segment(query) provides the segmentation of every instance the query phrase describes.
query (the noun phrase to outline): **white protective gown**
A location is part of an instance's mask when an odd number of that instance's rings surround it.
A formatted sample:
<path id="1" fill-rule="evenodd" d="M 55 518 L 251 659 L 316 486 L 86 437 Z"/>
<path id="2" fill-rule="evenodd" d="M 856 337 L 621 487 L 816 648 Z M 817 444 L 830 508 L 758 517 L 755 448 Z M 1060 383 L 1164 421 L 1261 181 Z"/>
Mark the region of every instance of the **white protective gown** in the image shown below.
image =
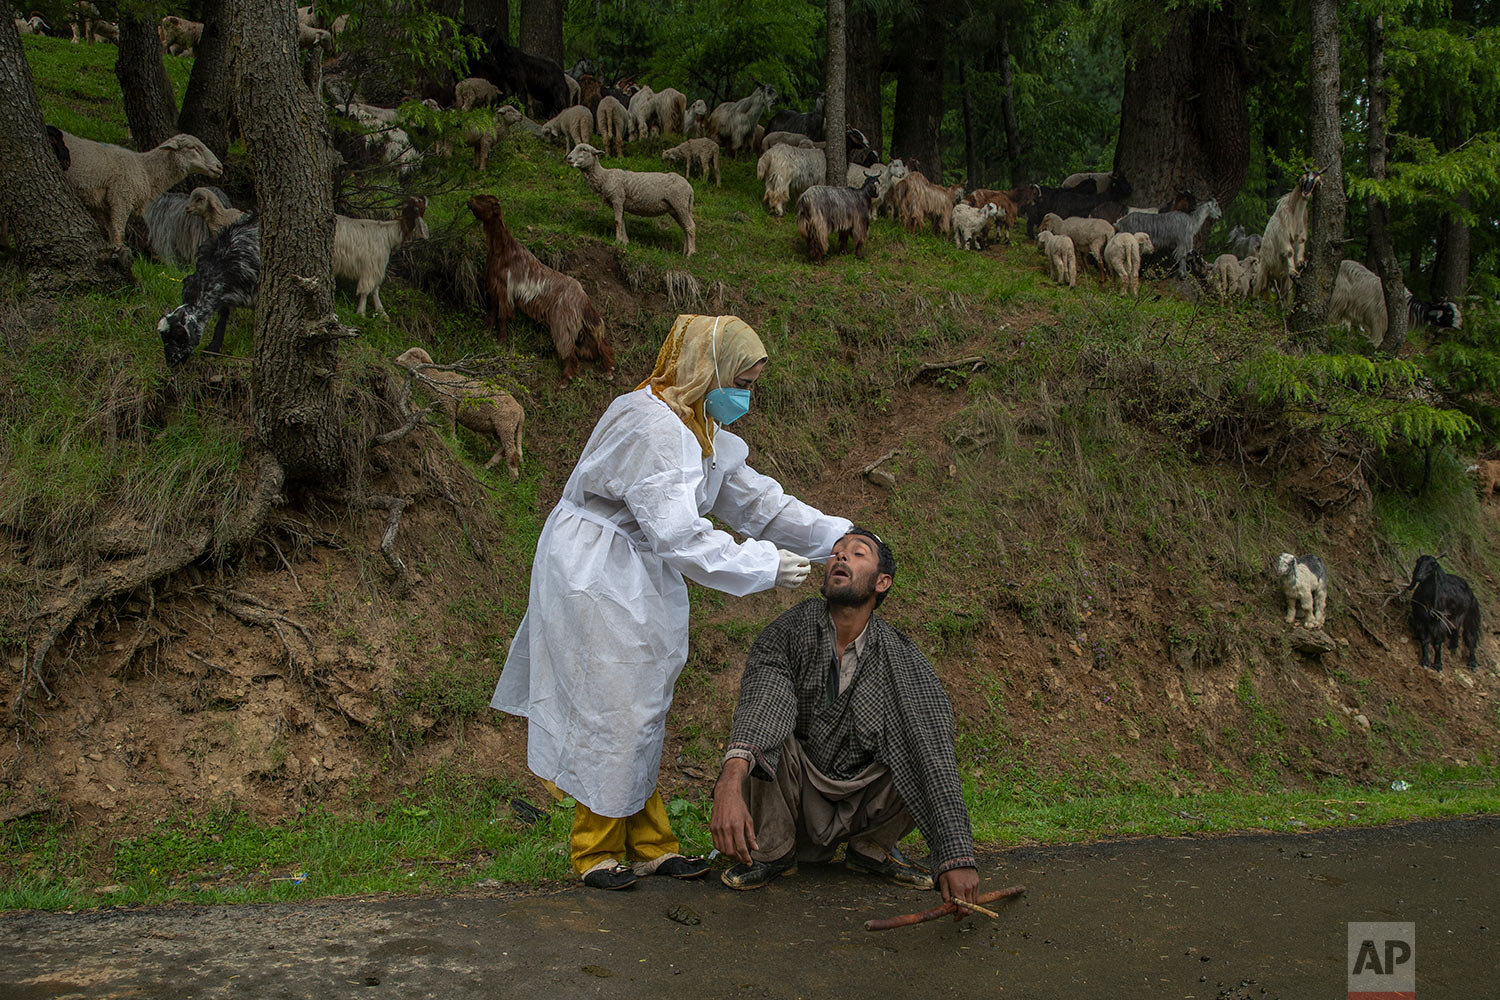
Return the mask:
<path id="1" fill-rule="evenodd" d="M 514 639 L 490 705 L 529 720 L 528 767 L 600 815 L 625 818 L 641 810 L 655 788 L 674 685 L 688 654 L 689 600 L 684 578 L 740 597 L 775 586 L 781 547 L 813 559 L 825 559 L 852 522 L 828 516 L 786 494 L 778 483 L 747 466 L 748 445 L 723 428 L 714 437 L 715 455 L 706 459 L 694 434 L 648 387 L 617 397 L 600 419 L 540 536 L 531 575 L 528 610 Z M 710 512 L 748 539 L 740 544 L 705 518 Z"/>

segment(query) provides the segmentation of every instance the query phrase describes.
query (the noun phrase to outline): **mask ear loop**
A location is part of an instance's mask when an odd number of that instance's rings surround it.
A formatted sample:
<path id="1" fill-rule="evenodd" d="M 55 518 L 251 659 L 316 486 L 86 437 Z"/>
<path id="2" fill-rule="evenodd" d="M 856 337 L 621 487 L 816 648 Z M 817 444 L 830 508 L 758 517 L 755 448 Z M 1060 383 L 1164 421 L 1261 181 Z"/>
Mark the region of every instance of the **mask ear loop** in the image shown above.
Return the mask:
<path id="1" fill-rule="evenodd" d="M 722 388 L 717 365 L 716 340 L 717 331 L 723 317 L 716 317 L 711 333 L 711 347 L 715 374 L 716 388 Z M 716 455 L 711 454 L 711 468 L 716 469 Z M 714 425 L 718 425 L 718 421 L 708 416 L 705 411 L 705 417 L 713 421 Z M 712 434 L 710 434 L 710 444 L 712 441 Z"/>

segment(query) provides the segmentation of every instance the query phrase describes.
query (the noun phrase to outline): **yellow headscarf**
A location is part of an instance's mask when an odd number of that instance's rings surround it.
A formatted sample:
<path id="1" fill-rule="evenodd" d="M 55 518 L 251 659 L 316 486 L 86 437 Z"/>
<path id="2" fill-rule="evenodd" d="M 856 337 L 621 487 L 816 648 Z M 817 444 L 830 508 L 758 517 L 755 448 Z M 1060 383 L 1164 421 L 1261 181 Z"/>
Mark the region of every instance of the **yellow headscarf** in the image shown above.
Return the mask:
<path id="1" fill-rule="evenodd" d="M 714 454 L 712 442 L 715 424 L 704 416 L 704 399 L 716 387 L 732 387 L 737 376 L 767 357 L 764 347 L 753 329 L 737 316 L 678 315 L 658 354 L 652 374 L 636 388 L 649 387 L 682 419 L 700 443 L 704 457 Z"/>

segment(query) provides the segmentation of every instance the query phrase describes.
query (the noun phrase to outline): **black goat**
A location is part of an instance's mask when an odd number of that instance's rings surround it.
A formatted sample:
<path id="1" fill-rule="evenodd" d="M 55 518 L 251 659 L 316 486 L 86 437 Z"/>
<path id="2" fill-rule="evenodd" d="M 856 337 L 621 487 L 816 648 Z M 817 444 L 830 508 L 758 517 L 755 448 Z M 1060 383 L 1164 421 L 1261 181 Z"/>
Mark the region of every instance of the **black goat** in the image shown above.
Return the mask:
<path id="1" fill-rule="evenodd" d="M 562 66 L 548 59 L 532 55 L 508 44 L 497 29 L 487 29 L 481 37 L 486 53 L 471 66 L 470 72 L 489 81 L 507 95 L 520 98 L 526 105 L 527 115 L 538 121 L 547 121 L 568 106 L 569 92 Z"/>
<path id="2" fill-rule="evenodd" d="M 207 240 L 198 250 L 196 270 L 183 281 L 183 304 L 164 314 L 158 325 L 167 365 L 175 367 L 187 360 L 200 340 L 209 317 L 217 312 L 218 319 L 213 337 L 206 350 L 215 353 L 221 349 L 229 311 L 233 307 L 253 308 L 255 300 L 261 263 L 260 238 L 257 213 L 252 210 Z"/>
<path id="3" fill-rule="evenodd" d="M 1473 671 L 1476 664 L 1476 648 L 1479 637 L 1480 613 L 1478 603 L 1467 581 L 1456 575 L 1445 573 L 1436 559 L 1429 555 L 1421 555 L 1417 561 L 1407 591 L 1415 590 L 1411 598 L 1410 625 L 1420 645 L 1420 666 L 1428 667 L 1428 646 L 1432 646 L 1435 651 L 1432 668 L 1440 672 L 1442 668 L 1442 646 L 1446 640 L 1451 651 L 1457 651 L 1461 636 L 1468 648 L 1467 666 Z"/>
<path id="4" fill-rule="evenodd" d="M 824 126 L 825 95 L 820 94 L 812 111 L 804 113 L 789 109 L 777 110 L 766 127 L 766 134 L 781 131 L 804 134 L 816 141 L 823 138 Z"/>
<path id="5" fill-rule="evenodd" d="M 1031 185 L 1037 192 L 1036 200 L 1025 210 L 1028 237 L 1034 238 L 1037 228 L 1046 214 L 1053 213 L 1064 219 L 1072 217 L 1089 217 L 1096 207 L 1111 201 L 1122 202 L 1131 195 L 1132 188 L 1123 175 L 1116 173 L 1112 177 L 1108 188 L 1102 194 L 1086 188 L 1059 188 Z"/>

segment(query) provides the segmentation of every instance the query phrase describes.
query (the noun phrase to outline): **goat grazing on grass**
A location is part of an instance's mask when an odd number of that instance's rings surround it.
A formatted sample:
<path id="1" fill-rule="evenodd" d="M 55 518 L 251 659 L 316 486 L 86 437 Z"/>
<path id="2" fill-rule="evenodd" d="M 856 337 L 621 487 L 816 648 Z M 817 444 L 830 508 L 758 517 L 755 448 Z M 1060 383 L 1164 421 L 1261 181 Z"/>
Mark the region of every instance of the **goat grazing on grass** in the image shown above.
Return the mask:
<path id="1" fill-rule="evenodd" d="M 1423 554 L 1417 561 L 1410 582 L 1403 592 L 1412 591 L 1410 615 L 1410 626 L 1420 646 L 1419 665 L 1429 667 L 1428 647 L 1434 649 L 1433 669 L 1440 672 L 1442 668 L 1442 648 L 1446 640 L 1450 650 L 1456 652 L 1461 637 L 1468 649 L 1467 667 L 1475 669 L 1480 626 L 1480 608 L 1469 584 L 1462 577 L 1444 572 L 1435 557 Z"/>
<path id="2" fill-rule="evenodd" d="M 1217 200 L 1209 199 L 1198 204 L 1192 212 L 1172 212 L 1151 214 L 1129 213 L 1113 227 L 1119 232 L 1143 232 L 1149 235 L 1158 253 L 1169 251 L 1173 253 L 1180 277 L 1187 277 L 1187 257 L 1193 250 L 1196 237 L 1206 220 L 1217 219 L 1221 214 Z"/>
<path id="3" fill-rule="evenodd" d="M 618 243 L 629 244 L 623 219 L 626 213 L 647 217 L 668 214 L 682 227 L 685 237 L 685 256 L 691 256 L 695 250 L 695 224 L 692 216 L 695 195 L 690 181 L 674 173 L 628 171 L 623 169 L 602 167 L 598 161 L 603 152 L 587 144 L 579 144 L 568 154 L 567 162 L 582 172 L 590 188 L 612 208 L 615 220 L 615 238 Z"/>
<path id="4" fill-rule="evenodd" d="M 505 224 L 499 200 L 490 194 L 470 197 L 468 206 L 484 227 L 488 248 L 485 267 L 485 285 L 489 300 L 489 328 L 497 328 L 500 341 L 508 340 L 508 322 L 517 309 L 548 328 L 558 355 L 563 360 L 565 381 L 574 378 L 580 360 L 601 360 L 607 377 L 612 377 L 615 362 L 613 351 L 605 337 L 604 320 L 577 280 L 546 266 L 515 239 Z"/>
<path id="5" fill-rule="evenodd" d="M 395 358 L 397 364 L 411 370 L 433 398 L 433 406 L 444 415 L 453 431 L 459 425 L 494 438 L 498 447 L 484 467 L 488 469 L 505 460 L 511 479 L 517 479 L 522 458 L 522 434 L 525 416 L 523 408 L 509 393 L 457 372 L 436 368 L 430 355 L 422 348 L 412 347 Z"/>
<path id="6" fill-rule="evenodd" d="M 1311 629 L 1322 628 L 1325 622 L 1328 579 L 1327 568 L 1317 555 L 1294 556 L 1290 553 L 1281 553 L 1275 563 L 1275 575 L 1281 584 L 1286 603 L 1285 624 L 1294 626 L 1300 609 L 1305 620 L 1305 627 Z"/>
<path id="7" fill-rule="evenodd" d="M 72 161 L 63 175 L 100 224 L 112 249 L 122 246 L 126 225 L 130 217 L 141 213 L 151 202 L 190 174 L 202 174 L 216 179 L 224 169 L 212 152 L 195 137 L 185 134 L 173 136 L 148 152 L 138 153 L 120 146 L 97 142 L 62 133 Z"/>
<path id="8" fill-rule="evenodd" d="M 427 205 L 426 197 L 409 197 L 404 205 L 398 218 L 390 221 L 359 219 L 336 215 L 333 254 L 333 273 L 335 278 L 354 282 L 356 286 L 357 315 L 365 316 L 367 301 L 373 302 L 375 315 L 386 317 L 379 295 L 393 249 L 413 239 L 428 239 L 429 233 L 424 216 Z"/>
<path id="9" fill-rule="evenodd" d="M 805 147 L 782 144 L 770 147 L 757 161 L 757 178 L 764 181 L 763 202 L 773 216 L 783 216 L 786 203 L 796 194 L 822 182 L 826 175 L 826 161 L 824 151 L 811 146 Z"/>
<path id="10" fill-rule="evenodd" d="M 1378 346 L 1383 342 L 1388 326 L 1388 316 L 1382 282 L 1376 274 L 1357 261 L 1343 260 L 1340 266 L 1330 299 L 1326 322 L 1362 329 L 1368 336 L 1371 346 Z M 1409 330 L 1424 325 L 1440 329 L 1461 329 L 1462 314 L 1458 304 L 1451 302 L 1430 303 L 1413 297 L 1408 294 L 1407 313 Z"/>
<path id="11" fill-rule="evenodd" d="M 827 255 L 831 235 L 838 234 L 841 252 L 847 251 L 849 236 L 854 236 L 856 258 L 864 259 L 863 249 L 868 235 L 872 204 L 878 191 L 879 178 L 871 174 L 858 189 L 846 186 L 815 185 L 806 189 L 798 199 L 796 212 L 798 231 L 805 243 L 810 260 L 820 261 Z"/>
<path id="12" fill-rule="evenodd" d="M 210 237 L 198 250 L 195 271 L 184 279 L 182 286 L 183 304 L 163 314 L 157 328 L 162 339 L 166 363 L 174 368 L 187 360 L 200 340 L 209 317 L 218 314 L 216 327 L 206 352 L 217 353 L 221 349 L 229 312 L 232 307 L 253 308 L 257 289 L 261 263 L 258 218 L 252 210 L 220 232 Z"/>
<path id="13" fill-rule="evenodd" d="M 715 185 L 720 186 L 719 146 L 712 140 L 704 138 L 686 140 L 686 141 L 661 153 L 662 159 L 669 163 L 683 163 L 685 170 L 685 176 L 690 180 L 695 166 L 701 167 L 702 173 L 706 181 L 711 167 Z"/>
<path id="14" fill-rule="evenodd" d="M 1320 181 L 1322 171 L 1306 171 L 1292 190 L 1280 198 L 1265 228 L 1259 252 L 1260 266 L 1254 293 L 1259 297 L 1270 287 L 1284 309 L 1290 306 L 1293 292 L 1293 281 L 1299 274 L 1305 258 L 1308 204 Z"/>
<path id="15" fill-rule="evenodd" d="M 1138 297 L 1140 268 L 1142 256 L 1155 251 L 1149 235 L 1142 233 L 1116 233 L 1105 245 L 1103 253 L 1104 262 L 1110 273 L 1115 274 L 1120 286 L 1120 294 Z"/>

